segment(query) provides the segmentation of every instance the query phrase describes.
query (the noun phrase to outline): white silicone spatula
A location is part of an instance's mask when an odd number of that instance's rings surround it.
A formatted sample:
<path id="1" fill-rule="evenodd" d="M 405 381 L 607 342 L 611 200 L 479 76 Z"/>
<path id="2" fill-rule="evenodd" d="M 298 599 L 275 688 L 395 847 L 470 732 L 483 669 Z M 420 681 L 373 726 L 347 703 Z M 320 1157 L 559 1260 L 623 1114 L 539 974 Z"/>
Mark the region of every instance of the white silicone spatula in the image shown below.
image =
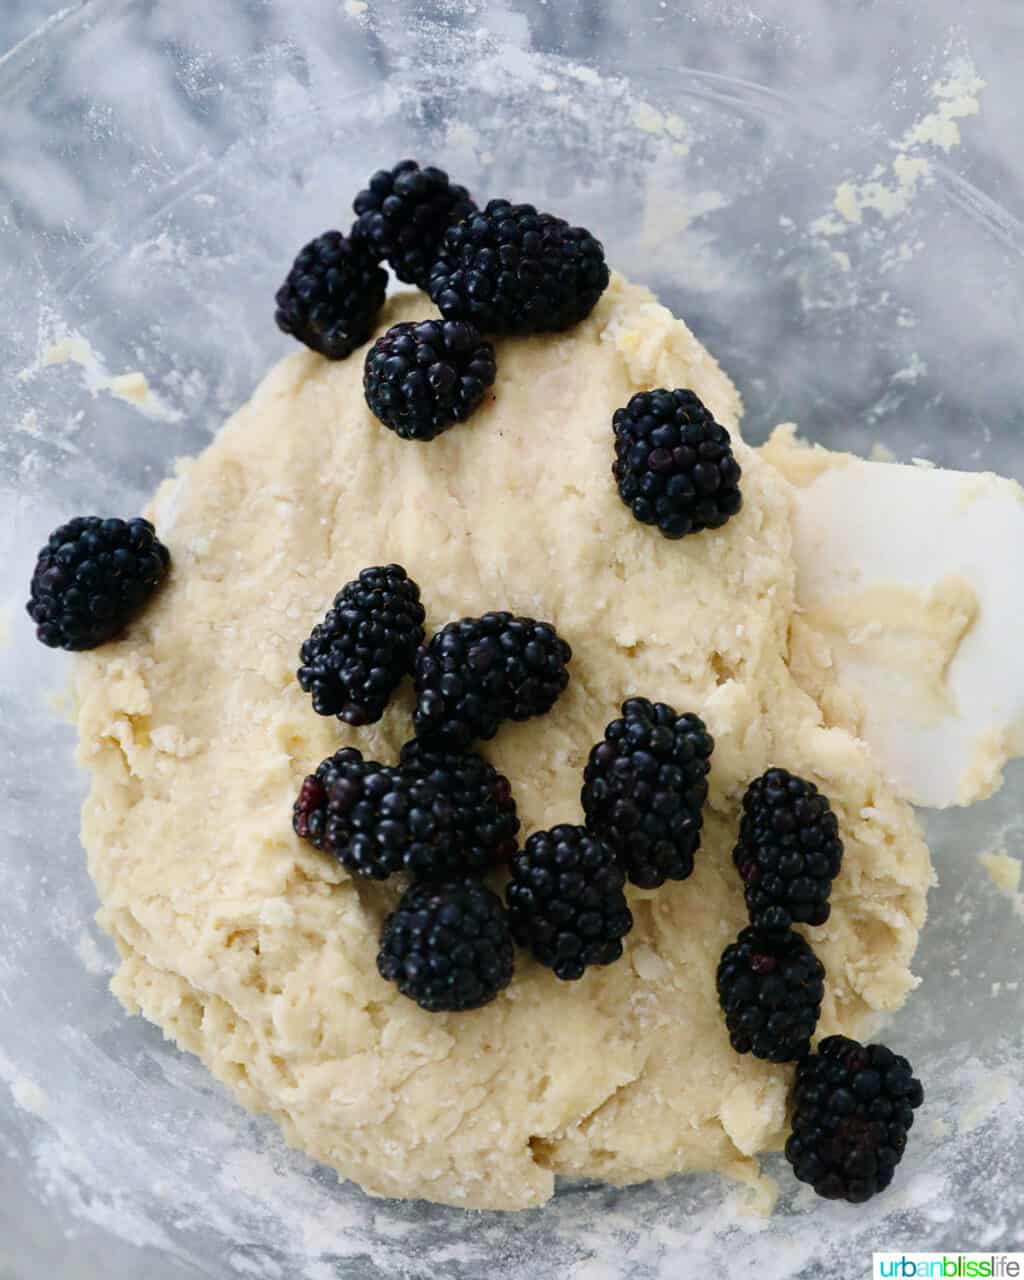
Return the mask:
<path id="1" fill-rule="evenodd" d="M 797 490 L 794 530 L 798 603 L 811 624 L 825 628 L 840 684 L 855 693 L 863 709 L 862 733 L 884 769 L 909 801 L 928 807 L 945 807 L 983 798 L 999 785 L 1001 763 L 1024 749 L 1024 491 L 1015 482 L 995 476 L 853 460 L 827 469 Z"/>

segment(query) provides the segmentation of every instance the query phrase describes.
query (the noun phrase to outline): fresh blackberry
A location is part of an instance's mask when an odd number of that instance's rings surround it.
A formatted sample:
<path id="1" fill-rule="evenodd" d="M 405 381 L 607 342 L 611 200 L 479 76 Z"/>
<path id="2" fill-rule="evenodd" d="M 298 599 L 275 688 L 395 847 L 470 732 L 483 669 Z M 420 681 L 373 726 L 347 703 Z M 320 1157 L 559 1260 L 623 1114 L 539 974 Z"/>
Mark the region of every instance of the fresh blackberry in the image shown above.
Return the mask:
<path id="1" fill-rule="evenodd" d="M 398 768 L 365 760 L 359 750 L 345 747 L 321 763 L 316 773 L 305 779 L 294 807 L 293 823 L 296 834 L 336 857 L 352 873 L 381 880 L 400 870 L 429 879 L 485 870 L 514 851 L 518 821 L 508 781 L 479 757 L 434 756 L 417 748 L 407 749 Z"/>
<path id="2" fill-rule="evenodd" d="M 707 796 L 707 780 L 714 743 L 702 720 L 694 714 L 679 715 L 670 705 L 633 697 L 622 704 L 621 717 L 608 724 L 603 741 L 592 749 L 584 774 L 582 801 L 588 827 L 609 844 L 621 860 L 631 881 L 642 888 L 658 888 L 666 879 L 685 880 L 693 871 L 695 854 L 700 845 L 703 806 Z"/>
<path id="3" fill-rule="evenodd" d="M 167 574 L 171 558 L 148 520 L 137 518 L 128 521 L 91 516 L 75 518 L 53 532 L 39 554 L 31 582 L 27 612 L 36 624 L 38 639 L 47 646 L 73 651 L 91 649 L 115 637 L 145 605 Z"/>
<path id="4" fill-rule="evenodd" d="M 378 260 L 387 259 L 399 279 L 425 290 L 446 229 L 475 211 L 476 206 L 465 187 L 451 183 L 443 170 L 430 166 L 421 168 L 415 160 L 404 160 L 391 169 L 376 172 L 355 199 L 356 227 Z"/>
<path id="5" fill-rule="evenodd" d="M 781 769 L 772 768 L 749 786 L 744 798 L 739 840 L 732 855 L 745 887 L 745 899 L 752 925 L 764 931 L 784 932 L 796 922 L 819 926 L 829 918 L 831 885 L 840 870 L 843 848 L 838 832 L 838 824 L 827 799 L 820 794 L 816 786 Z"/>
<path id="6" fill-rule="evenodd" d="M 741 509 L 742 501 L 739 485 L 741 470 L 733 455 L 729 432 L 717 422 L 693 391 L 679 389 L 644 392 L 634 395 L 627 406 L 614 413 L 615 457 L 613 472 L 622 499 L 641 523 L 656 524 L 663 535 L 673 539 L 708 529 L 719 528 Z"/>
<path id="7" fill-rule="evenodd" d="M 371 346 L 365 361 L 364 384 L 366 402 L 377 418 L 406 440 L 430 441 L 456 422 L 465 421 L 479 405 L 496 376 L 494 349 L 472 325 L 457 321 L 429 320 L 399 323 L 390 329 Z"/>
<path id="8" fill-rule="evenodd" d="M 584 828 L 565 824 L 533 834 L 511 864 L 512 875 L 506 890 L 512 934 L 518 944 L 529 947 L 536 959 L 564 981 L 581 978 L 587 966 L 611 964 L 623 954 L 622 939 L 632 928 L 633 920 L 623 890 L 625 875 L 611 848 Z"/>
<path id="9" fill-rule="evenodd" d="M 418 651 L 415 667 L 416 707 L 413 720 L 417 737 L 454 747 L 463 747 L 475 739 L 493 738 L 502 719 L 523 720 L 548 712 L 568 683 L 571 650 L 550 624 L 501 612 L 493 612 L 449 623 Z"/>
<path id="10" fill-rule="evenodd" d="M 468 871 L 487 871 L 492 865 L 506 862 L 516 853 L 520 825 L 510 781 L 481 756 L 473 752 L 449 752 L 432 750 L 416 740 L 406 744 L 401 753 L 400 765 L 403 776 L 429 786 L 439 798 L 433 802 L 434 811 L 440 813 L 444 804 L 450 812 L 451 827 L 456 832 L 462 867 Z"/>
<path id="11" fill-rule="evenodd" d="M 529 204 L 514 205 L 505 200 L 491 200 L 483 211 L 474 212 L 446 232 L 440 253 L 431 270 L 427 291 L 445 318 L 471 321 L 486 333 L 532 333 L 566 330 L 588 316 L 610 281 L 602 245 L 585 228 L 571 227 L 562 219 L 538 211 Z"/>
<path id="12" fill-rule="evenodd" d="M 328 231 L 305 246 L 298 255 L 284 283 L 277 292 L 275 320 L 280 329 L 332 361 L 342 359 L 369 339 L 384 300 L 388 276 L 361 237 L 346 238 L 340 231 Z"/>
<path id="13" fill-rule="evenodd" d="M 406 820 L 409 816 L 407 788 L 403 785 L 396 768 L 366 760 L 356 748 L 343 748 L 320 764 L 315 774 L 305 778 L 294 806 L 293 826 L 297 835 L 338 859 L 352 873 L 381 880 L 405 868 L 405 859 L 415 839 Z M 436 838 L 435 826 L 429 813 L 422 823 L 428 841 Z"/>
<path id="14" fill-rule="evenodd" d="M 396 983 L 401 993 L 429 1012 L 473 1010 L 491 1002 L 512 978 L 514 951 L 507 917 L 500 898 L 478 881 L 467 879 L 438 884 L 414 884 L 403 896 L 396 910 L 388 917 L 382 932 L 377 964 L 381 977 Z"/>
<path id="15" fill-rule="evenodd" d="M 818 1019 L 824 990 L 825 969 L 804 939 L 795 933 L 768 935 L 748 926 L 723 953 L 717 971 L 717 990 L 734 1050 L 776 1063 L 798 1060 L 807 1054 Z"/>
<path id="16" fill-rule="evenodd" d="M 334 716 L 352 725 L 367 725 L 380 719 L 396 686 L 412 669 L 415 654 L 424 637 L 424 614 L 418 586 L 400 565 L 366 568 L 340 591 L 322 623 L 317 624 L 301 649 L 297 678 L 303 690 L 312 695 L 313 708 L 319 715 Z"/>
<path id="17" fill-rule="evenodd" d="M 878 1044 L 866 1045 L 837 1034 L 821 1041 L 816 1051 L 798 1064 L 794 1089 L 792 1131 L 784 1152 L 798 1179 L 810 1184 L 821 1197 L 861 1203 L 889 1185 L 906 1146 L 908 1133 L 914 1123 L 914 1111 L 923 1102 L 924 1092 L 907 1059 Z"/>

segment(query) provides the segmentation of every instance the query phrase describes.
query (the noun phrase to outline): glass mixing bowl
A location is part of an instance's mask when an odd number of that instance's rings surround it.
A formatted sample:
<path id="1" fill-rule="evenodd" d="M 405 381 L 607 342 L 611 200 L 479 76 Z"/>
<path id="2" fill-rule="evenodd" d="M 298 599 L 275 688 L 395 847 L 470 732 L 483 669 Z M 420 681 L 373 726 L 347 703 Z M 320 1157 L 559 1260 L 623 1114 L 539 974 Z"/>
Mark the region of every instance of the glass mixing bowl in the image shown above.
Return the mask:
<path id="1" fill-rule="evenodd" d="M 197 1065 L 141 1020 L 127 1018 L 106 989 L 115 957 L 91 921 L 96 904 L 76 830 L 85 777 L 72 764 L 74 736 L 60 708 L 68 661 L 36 644 L 22 608 L 35 550 L 52 527 L 75 512 L 136 513 L 177 456 L 196 451 L 289 344 L 272 325 L 272 295 L 297 247 L 325 227 L 346 223 L 349 201 L 371 169 L 409 154 L 442 163 L 480 194 L 530 199 L 595 229 L 615 266 L 654 287 L 693 327 L 738 381 L 747 402 L 746 436 L 757 443 L 781 419 L 826 444 L 1024 476 L 1020 402 L 1024 234 L 1005 206 L 1019 203 L 1019 7 L 994 1 L 973 21 L 954 3 L 668 3 L 664 0 L 439 0 L 435 5 L 382 0 L 233 0 L 204 6 L 101 0 L 73 4 L 0 62 L 3 309 L 0 562 L 3 892 L 0 896 L 0 1272 L 26 1280 L 44 1276 L 249 1277 L 656 1277 L 732 1267 L 770 1276 L 866 1274 L 871 1248 L 1020 1248 L 1024 1215 L 1024 1144 L 1020 1143 L 1023 922 L 980 869 L 979 852 L 1020 842 L 1024 772 L 1011 767 L 1003 793 L 970 811 L 925 816 L 940 879 L 916 964 L 923 983 L 884 1034 L 914 1061 L 929 1094 L 895 1187 L 863 1208 L 818 1202 L 771 1156 L 783 1194 L 773 1219 L 754 1217 L 735 1186 L 695 1176 L 628 1189 L 566 1185 L 547 1208 L 513 1217 L 373 1200 L 286 1147 L 270 1123 L 244 1115 Z M 119 375 L 143 371 L 151 394 L 139 405 Z"/>

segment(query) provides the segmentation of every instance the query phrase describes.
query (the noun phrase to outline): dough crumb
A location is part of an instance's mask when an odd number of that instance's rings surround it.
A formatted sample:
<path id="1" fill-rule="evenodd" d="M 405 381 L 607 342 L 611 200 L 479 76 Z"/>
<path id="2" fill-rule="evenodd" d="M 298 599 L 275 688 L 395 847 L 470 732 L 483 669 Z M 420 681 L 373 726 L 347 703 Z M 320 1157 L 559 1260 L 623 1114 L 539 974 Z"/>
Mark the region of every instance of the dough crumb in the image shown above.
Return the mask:
<path id="1" fill-rule="evenodd" d="M 1019 858 L 1009 855 L 1002 850 L 985 851 L 977 856 L 993 885 L 1010 901 L 1016 913 L 1024 919 L 1024 894 L 1020 893 L 1020 888 L 1024 866 Z"/>
<path id="2" fill-rule="evenodd" d="M 137 403 L 142 403 L 146 398 L 149 392 L 148 381 L 142 372 L 136 371 L 116 376 L 110 380 L 109 389 L 115 395 L 123 399 Z"/>
<path id="3" fill-rule="evenodd" d="M 65 330 L 55 336 L 34 363 L 19 372 L 18 379 L 23 382 L 34 379 L 41 371 L 73 363 L 79 368 L 85 388 L 94 397 L 103 392 L 134 406 L 151 419 L 168 422 L 179 422 L 183 413 L 164 402 L 150 387 L 147 378 L 141 371 L 131 370 L 118 374 L 111 373 L 103 356 L 82 333 Z"/>
<path id="4" fill-rule="evenodd" d="M 813 444 L 798 436 L 798 426 L 793 423 L 783 423 L 775 428 L 767 441 L 760 449 L 760 455 L 780 471 L 790 483 L 798 487 L 805 487 L 814 483 L 825 471 L 849 465 L 857 460 L 853 454 L 831 451 L 818 444 Z"/>

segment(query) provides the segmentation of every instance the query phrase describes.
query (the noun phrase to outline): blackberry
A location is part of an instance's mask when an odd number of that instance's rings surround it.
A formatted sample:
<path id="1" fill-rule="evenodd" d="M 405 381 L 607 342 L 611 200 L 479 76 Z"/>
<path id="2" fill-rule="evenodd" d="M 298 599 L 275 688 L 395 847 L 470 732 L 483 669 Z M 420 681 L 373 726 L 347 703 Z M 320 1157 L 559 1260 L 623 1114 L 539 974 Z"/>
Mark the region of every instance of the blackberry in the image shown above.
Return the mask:
<path id="1" fill-rule="evenodd" d="M 319 715 L 334 716 L 352 725 L 367 725 L 380 719 L 396 686 L 412 669 L 415 654 L 424 637 L 424 614 L 418 586 L 400 565 L 366 568 L 340 591 L 322 623 L 317 624 L 301 648 L 297 678 L 303 690 L 312 695 L 313 708 Z"/>
<path id="2" fill-rule="evenodd" d="M 167 574 L 171 557 L 147 519 L 129 519 L 78 517 L 54 531 L 38 555 L 26 608 L 37 628 L 37 637 L 46 646 L 73 651 L 92 649 L 115 637 L 148 601 Z"/>
<path id="3" fill-rule="evenodd" d="M 566 330 L 587 317 L 610 281 L 602 245 L 585 228 L 571 227 L 562 219 L 538 211 L 530 204 L 514 205 L 505 200 L 491 200 L 483 211 L 474 212 L 446 232 L 440 253 L 431 270 L 428 285 L 431 298 L 446 318 L 471 321 L 486 333 L 533 333 Z"/>
<path id="4" fill-rule="evenodd" d="M 733 859 L 745 886 L 745 899 L 752 925 L 764 931 L 784 932 L 796 922 L 819 926 L 829 918 L 831 884 L 840 870 L 843 848 L 838 832 L 838 824 L 827 799 L 820 794 L 816 786 L 781 769 L 772 768 L 749 786 L 744 798 L 739 840 L 734 850 Z"/>
<path id="5" fill-rule="evenodd" d="M 780 936 L 764 934 L 749 926 L 723 953 L 717 971 L 717 990 L 734 1051 L 778 1063 L 800 1059 L 810 1051 L 810 1041 L 817 1024 L 824 990 L 825 969 L 803 937 L 791 932 Z"/>
<path id="6" fill-rule="evenodd" d="M 358 194 L 353 205 L 357 218 L 355 226 L 378 260 L 387 259 L 399 279 L 425 290 L 446 229 L 475 211 L 476 206 L 465 187 L 451 183 L 443 170 L 430 166 L 421 168 L 415 160 L 404 160 L 391 169 L 378 171 L 370 178 L 368 188 Z"/>
<path id="7" fill-rule="evenodd" d="M 411 741 L 401 751 L 400 765 L 403 776 L 428 785 L 441 800 L 435 800 L 434 808 L 437 812 L 442 800 L 450 809 L 452 829 L 456 832 L 464 870 L 485 871 L 495 864 L 507 862 L 516 852 L 520 825 L 510 781 L 481 756 L 473 752 L 448 752 L 431 750 L 421 742 Z"/>
<path id="8" fill-rule="evenodd" d="M 500 899 L 480 882 L 469 878 L 440 884 L 415 884 L 403 895 L 396 910 L 387 918 L 382 932 L 377 965 L 382 978 L 396 983 L 400 992 L 429 1012 L 474 1010 L 490 1002 L 511 982 L 514 952 L 507 917 Z"/>
<path id="9" fill-rule="evenodd" d="M 860 1204 L 889 1185 L 903 1154 L 916 1110 L 925 1094 L 907 1059 L 878 1044 L 866 1045 L 837 1034 L 821 1041 L 816 1051 L 798 1065 L 794 1087 L 792 1132 L 784 1152 L 798 1180 L 811 1184 L 818 1195 Z"/>
<path id="10" fill-rule="evenodd" d="M 338 231 L 328 231 L 305 246 L 298 255 L 285 281 L 276 294 L 276 323 L 281 330 L 332 361 L 342 359 L 369 339 L 384 300 L 388 274 L 379 265 L 364 240 L 357 236 L 347 238 Z"/>
<path id="11" fill-rule="evenodd" d="M 494 612 L 449 623 L 418 651 L 415 666 L 416 707 L 413 720 L 417 737 L 459 748 L 476 739 L 493 738 L 502 719 L 523 720 L 548 712 L 567 685 L 571 649 L 550 624 L 501 612 Z"/>
<path id="12" fill-rule="evenodd" d="M 641 523 L 656 525 L 665 537 L 672 539 L 724 525 L 743 505 L 739 485 L 741 470 L 732 453 L 730 436 L 691 390 L 641 392 L 633 396 L 628 405 L 614 413 L 615 457 L 613 472 L 621 498 Z"/>
<path id="13" fill-rule="evenodd" d="M 472 325 L 463 322 L 430 320 L 417 323 L 405 322 L 393 326 L 371 346 L 365 361 L 364 388 L 367 405 L 377 418 L 406 440 L 430 441 L 456 422 L 465 421 L 479 405 L 497 375 L 493 349 Z"/>
<path id="14" fill-rule="evenodd" d="M 352 873 L 381 880 L 400 870 L 429 879 L 485 870 L 514 850 L 518 821 L 508 781 L 479 757 L 435 757 L 414 747 L 406 751 L 398 768 L 365 760 L 359 750 L 345 747 L 321 763 L 316 773 L 305 779 L 294 807 L 293 825 L 297 834 L 336 858 Z"/>
<path id="15" fill-rule="evenodd" d="M 581 978 L 588 965 L 607 965 L 622 957 L 622 939 L 632 928 L 633 920 L 623 890 L 625 875 L 611 848 L 582 827 L 563 824 L 532 835 L 511 863 L 512 876 L 506 890 L 512 934 L 518 944 L 529 947 L 536 959 L 564 981 Z"/>
<path id="16" fill-rule="evenodd" d="M 408 823 L 407 795 L 395 768 L 366 760 L 356 748 L 343 748 L 320 763 L 316 773 L 305 778 L 294 806 L 293 826 L 297 835 L 338 859 L 351 873 L 382 880 L 403 869 L 413 838 Z M 423 823 L 430 839 L 436 836 L 430 814 Z"/>
<path id="17" fill-rule="evenodd" d="M 642 888 L 658 888 L 666 879 L 684 880 L 692 873 L 702 831 L 702 810 L 708 791 L 707 779 L 714 743 L 702 720 L 694 714 L 679 715 L 670 705 L 633 697 L 622 704 L 621 716 L 606 727 L 604 739 L 592 749 L 584 774 L 582 801 L 588 827 L 608 843 L 621 860 L 631 881 Z"/>

